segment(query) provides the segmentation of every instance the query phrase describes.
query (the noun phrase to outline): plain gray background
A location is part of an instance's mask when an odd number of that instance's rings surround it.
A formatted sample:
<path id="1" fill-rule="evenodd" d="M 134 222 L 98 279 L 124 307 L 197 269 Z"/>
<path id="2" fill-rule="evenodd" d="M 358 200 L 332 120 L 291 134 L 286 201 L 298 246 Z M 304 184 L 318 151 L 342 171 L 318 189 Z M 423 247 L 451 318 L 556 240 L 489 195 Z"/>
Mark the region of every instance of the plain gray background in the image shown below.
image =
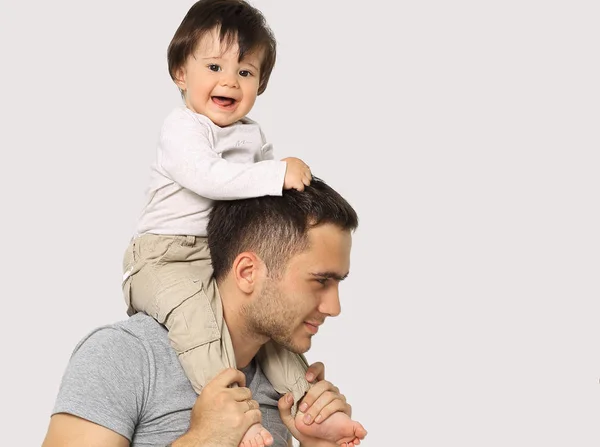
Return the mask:
<path id="1" fill-rule="evenodd" d="M 351 275 L 342 288 L 342 315 L 323 326 L 307 358 L 326 362 L 328 377 L 349 397 L 356 418 L 370 431 L 363 446 L 598 446 L 600 442 L 599 269 L 600 265 L 599 160 L 600 86 L 598 4 L 593 1 L 417 1 L 257 0 L 279 41 L 279 56 L 270 84 L 250 116 L 262 124 L 279 157 L 299 156 L 355 206 L 362 222 L 354 240 Z M 0 11 L 0 97 L 2 277 L 2 445 L 41 445 L 64 367 L 76 342 L 92 328 L 125 317 L 120 289 L 121 259 L 141 206 L 160 124 L 180 98 L 167 73 L 166 46 L 193 1 L 2 1 Z"/>

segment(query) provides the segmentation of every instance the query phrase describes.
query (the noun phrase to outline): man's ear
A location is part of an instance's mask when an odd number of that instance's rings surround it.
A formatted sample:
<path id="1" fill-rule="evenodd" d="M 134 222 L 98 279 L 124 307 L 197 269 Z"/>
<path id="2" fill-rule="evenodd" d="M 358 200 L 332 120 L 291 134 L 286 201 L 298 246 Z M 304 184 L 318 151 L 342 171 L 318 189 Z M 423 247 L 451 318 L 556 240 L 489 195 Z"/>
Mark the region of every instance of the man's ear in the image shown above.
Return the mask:
<path id="1" fill-rule="evenodd" d="M 251 294 L 255 291 L 266 272 L 266 267 L 261 259 L 253 252 L 243 252 L 238 255 L 234 261 L 232 270 L 234 274 L 235 280 L 237 285 L 240 290 L 247 294 Z"/>

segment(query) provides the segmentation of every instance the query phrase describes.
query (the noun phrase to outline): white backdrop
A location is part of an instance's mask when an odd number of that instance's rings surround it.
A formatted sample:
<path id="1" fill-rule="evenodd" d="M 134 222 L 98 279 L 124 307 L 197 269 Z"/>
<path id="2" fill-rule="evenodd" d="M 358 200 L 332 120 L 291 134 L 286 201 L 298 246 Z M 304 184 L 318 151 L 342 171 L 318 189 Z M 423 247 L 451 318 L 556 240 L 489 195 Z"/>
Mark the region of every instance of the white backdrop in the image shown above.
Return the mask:
<path id="1" fill-rule="evenodd" d="M 250 116 L 262 124 L 279 157 L 299 156 L 355 206 L 362 221 L 354 240 L 351 275 L 342 288 L 342 315 L 323 326 L 307 358 L 326 362 L 328 376 L 350 398 L 356 417 L 370 432 L 363 446 L 524 446 L 600 446 L 599 269 L 600 265 L 599 156 L 600 85 L 598 3 L 594 1 L 421 1 L 417 2 L 317 0 L 254 0 L 272 26 L 279 43 L 279 58 L 269 86 Z M 92 328 L 125 317 L 120 291 L 121 258 L 139 211 L 160 125 L 179 97 L 166 69 L 166 46 L 193 1 L 0 1 L 0 139 L 2 159 L 0 229 L 3 235 L 1 344 L 2 445 L 40 446 L 64 367 L 76 342 Z"/>

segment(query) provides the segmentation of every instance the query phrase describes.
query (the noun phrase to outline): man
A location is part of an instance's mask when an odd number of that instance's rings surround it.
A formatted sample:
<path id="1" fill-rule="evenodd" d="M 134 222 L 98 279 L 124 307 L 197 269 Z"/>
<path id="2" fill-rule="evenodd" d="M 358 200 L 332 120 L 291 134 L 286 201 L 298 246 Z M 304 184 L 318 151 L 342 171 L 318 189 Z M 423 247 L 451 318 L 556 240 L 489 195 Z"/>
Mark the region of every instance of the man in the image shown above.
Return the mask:
<path id="1" fill-rule="evenodd" d="M 281 446 L 291 441 L 289 434 L 299 439 L 303 447 L 332 447 L 336 445 L 310 435 L 310 430 L 298 431 L 298 423 L 290 414 L 291 400 L 288 395 L 281 397 L 268 382 L 255 359 L 261 348 L 269 341 L 297 353 L 304 353 L 310 348 L 312 337 L 326 318 L 340 314 L 339 284 L 349 273 L 351 233 L 358 225 L 356 213 L 340 195 L 322 181 L 315 178 L 304 191 L 286 190 L 282 197 L 267 197 L 217 203 L 212 211 L 208 234 L 215 279 L 221 296 L 223 315 L 240 370 L 226 369 L 207 384 L 199 396 L 194 392 L 169 344 L 165 329 L 148 316 L 137 314 L 128 320 L 95 330 L 77 346 L 64 376 L 43 447 L 97 446 L 110 447 L 171 445 L 175 447 L 237 447 L 247 428 L 260 421 L 272 435 L 274 446 Z M 350 415 L 351 409 L 336 387 L 324 380 L 322 364 L 314 364 L 307 372 L 307 380 L 317 382 L 302 401 L 309 406 L 305 411 L 314 421 L 319 415 L 324 420 L 339 410 Z"/>

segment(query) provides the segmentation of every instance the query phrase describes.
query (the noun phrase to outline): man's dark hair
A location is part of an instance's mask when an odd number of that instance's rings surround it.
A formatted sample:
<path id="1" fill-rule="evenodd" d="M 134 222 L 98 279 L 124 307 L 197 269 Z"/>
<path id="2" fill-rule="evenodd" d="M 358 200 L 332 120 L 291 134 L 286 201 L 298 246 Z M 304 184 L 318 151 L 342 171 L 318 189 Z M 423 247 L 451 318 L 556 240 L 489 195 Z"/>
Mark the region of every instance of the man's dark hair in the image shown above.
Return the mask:
<path id="1" fill-rule="evenodd" d="M 210 214 L 207 229 L 209 246 L 215 278 L 219 282 L 224 279 L 229 272 L 236 257 L 244 251 L 254 252 L 264 261 L 271 277 L 278 277 L 292 256 L 308 248 L 308 230 L 313 227 L 328 223 L 333 224 L 344 230 L 354 231 L 358 225 L 358 218 L 354 209 L 342 196 L 320 179 L 313 177 L 310 185 L 302 193 L 293 189 L 283 191 L 283 196 L 266 196 L 248 199 L 216 202 Z"/>
<path id="2" fill-rule="evenodd" d="M 177 72 L 185 63 L 188 57 L 193 54 L 201 38 L 213 29 L 218 28 L 220 41 L 228 46 L 237 42 L 239 49 L 239 58 L 240 62 L 247 54 L 260 50 L 265 51 L 260 69 L 260 76 L 258 92 L 259 95 L 265 91 L 276 59 L 276 42 L 274 36 L 261 12 L 243 0 L 199 0 L 190 9 L 176 31 L 168 48 L 167 55 L 169 72 L 172 79 L 176 80 Z"/>

